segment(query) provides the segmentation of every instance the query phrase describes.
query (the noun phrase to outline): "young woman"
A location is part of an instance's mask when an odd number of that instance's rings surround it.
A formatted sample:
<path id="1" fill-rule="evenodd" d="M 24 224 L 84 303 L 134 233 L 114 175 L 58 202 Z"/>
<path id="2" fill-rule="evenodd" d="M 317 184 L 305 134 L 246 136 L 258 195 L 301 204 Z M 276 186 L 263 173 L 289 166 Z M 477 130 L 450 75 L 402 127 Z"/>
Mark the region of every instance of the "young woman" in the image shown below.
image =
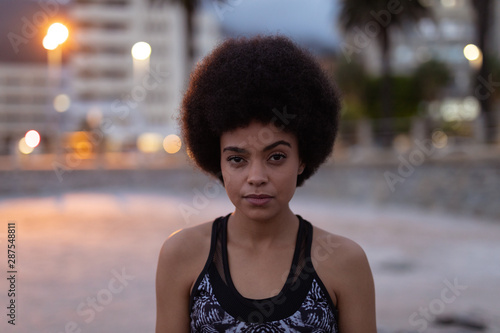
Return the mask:
<path id="1" fill-rule="evenodd" d="M 181 120 L 184 138 L 190 155 L 201 169 L 220 179 L 234 207 L 234 212 L 206 223 L 176 232 L 165 241 L 160 253 L 157 274 L 157 333 L 202 332 L 318 332 L 369 333 L 376 332 L 374 286 L 371 272 L 364 251 L 353 241 L 312 226 L 309 222 L 291 211 L 289 204 L 297 186 L 301 186 L 330 155 L 336 135 L 340 105 L 337 91 L 311 55 L 283 36 L 259 36 L 251 38 L 229 39 L 220 45 L 196 67 L 182 103 Z"/>

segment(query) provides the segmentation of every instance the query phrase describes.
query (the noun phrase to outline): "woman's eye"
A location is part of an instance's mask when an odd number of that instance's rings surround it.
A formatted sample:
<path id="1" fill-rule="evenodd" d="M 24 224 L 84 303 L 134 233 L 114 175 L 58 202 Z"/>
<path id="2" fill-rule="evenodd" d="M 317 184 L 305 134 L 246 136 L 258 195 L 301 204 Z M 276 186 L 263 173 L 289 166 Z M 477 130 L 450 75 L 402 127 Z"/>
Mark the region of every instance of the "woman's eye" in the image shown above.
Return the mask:
<path id="1" fill-rule="evenodd" d="M 232 162 L 236 164 L 238 164 L 242 162 L 243 160 L 244 159 L 238 156 L 231 156 L 226 159 L 230 162 Z"/>
<path id="2" fill-rule="evenodd" d="M 286 158 L 287 157 L 283 154 L 279 153 L 280 154 L 273 154 L 270 158 L 271 161 L 280 161 Z"/>

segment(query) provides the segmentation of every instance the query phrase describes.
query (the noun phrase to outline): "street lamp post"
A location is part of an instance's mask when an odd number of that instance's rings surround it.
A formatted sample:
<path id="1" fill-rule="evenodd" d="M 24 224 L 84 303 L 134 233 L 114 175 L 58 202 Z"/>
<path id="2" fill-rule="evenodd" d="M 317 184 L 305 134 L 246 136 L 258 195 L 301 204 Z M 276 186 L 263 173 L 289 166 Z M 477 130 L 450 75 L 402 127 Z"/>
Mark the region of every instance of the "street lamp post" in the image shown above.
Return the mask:
<path id="1" fill-rule="evenodd" d="M 47 51 L 48 67 L 49 72 L 50 84 L 53 90 L 52 96 L 54 99 L 61 89 L 62 65 L 62 44 L 66 41 L 69 35 L 69 31 L 67 27 L 60 23 L 54 23 L 48 28 L 47 33 L 42 42 L 43 46 Z M 58 113 L 56 116 L 57 128 L 55 135 L 55 149 L 57 160 L 60 156 L 62 151 L 61 137 L 62 119 L 62 115 Z"/>
<path id="2" fill-rule="evenodd" d="M 480 48 L 473 44 L 469 44 L 464 47 L 463 53 L 465 57 L 469 62 L 470 67 L 473 72 L 477 72 L 481 69 L 483 61 L 483 54 Z M 481 112 L 480 116 L 477 117 L 474 122 L 474 136 L 476 141 L 483 144 L 486 140 L 487 133 L 484 129 L 486 126 L 486 122 L 485 116 L 483 112 Z"/>
<path id="3" fill-rule="evenodd" d="M 147 43 L 142 41 L 134 44 L 131 49 L 131 53 L 133 61 L 133 81 L 134 87 L 132 91 L 138 87 L 140 87 L 143 79 L 150 70 L 150 66 L 151 46 Z M 143 103 L 147 96 L 147 92 L 144 90 L 145 94 L 141 97 L 134 101 L 140 105 L 140 111 L 141 120 L 145 119 L 144 118 L 143 109 Z M 140 148 L 145 145 L 139 143 L 144 141 L 145 139 L 150 137 L 144 134 L 138 135 L 138 146 L 139 150 L 143 151 L 145 150 Z M 136 129 L 140 133 L 144 131 L 144 128 L 138 124 L 136 124 Z M 141 121 L 142 125 L 144 123 Z M 152 140 L 147 141 L 148 142 Z"/>
<path id="4" fill-rule="evenodd" d="M 134 84 L 139 84 L 140 81 L 149 70 L 150 64 L 151 47 L 148 43 L 144 42 L 138 42 L 133 45 L 131 51 L 133 62 L 133 68 Z"/>
<path id="5" fill-rule="evenodd" d="M 60 23 L 53 23 L 49 28 L 46 35 L 43 40 L 43 44 L 44 48 L 48 51 L 48 55 L 49 75 L 50 75 L 55 87 L 59 88 L 61 77 L 62 49 L 63 48 L 59 46 L 67 40 L 69 33 L 67 27 Z"/>

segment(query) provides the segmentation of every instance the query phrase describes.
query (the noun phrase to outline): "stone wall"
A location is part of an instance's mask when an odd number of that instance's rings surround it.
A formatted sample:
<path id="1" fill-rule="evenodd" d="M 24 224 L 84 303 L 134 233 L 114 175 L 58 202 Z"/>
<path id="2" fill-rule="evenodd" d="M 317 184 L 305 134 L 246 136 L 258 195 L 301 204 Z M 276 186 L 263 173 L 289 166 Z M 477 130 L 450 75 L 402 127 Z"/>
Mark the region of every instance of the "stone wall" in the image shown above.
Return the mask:
<path id="1" fill-rule="evenodd" d="M 409 206 L 461 215 L 464 214 L 492 219 L 500 220 L 500 161 L 466 162 L 455 163 L 430 161 L 417 167 L 409 168 L 403 164 L 369 165 L 339 165 L 321 169 L 316 176 L 305 184 L 304 193 L 314 193 L 330 197 L 334 199 L 381 205 L 391 204 L 403 206 Z"/>
<path id="2" fill-rule="evenodd" d="M 359 202 L 361 204 L 409 206 L 461 215 L 466 214 L 500 221 L 500 161 L 493 159 L 478 161 L 439 161 L 429 160 L 417 166 L 410 163 L 396 162 L 363 164 L 341 163 L 325 165 L 296 192 L 298 196 L 316 195 L 329 197 L 337 201 Z M 68 171 L 58 177 L 53 170 L 38 171 L 20 170 L 0 171 L 0 195 L 8 196 L 50 194 L 71 190 L 102 189 L 129 189 L 167 191 L 192 196 L 196 189 L 202 191 L 207 186 L 212 186 L 215 182 L 205 175 L 188 167 L 175 169 L 103 170 L 76 170 Z"/>

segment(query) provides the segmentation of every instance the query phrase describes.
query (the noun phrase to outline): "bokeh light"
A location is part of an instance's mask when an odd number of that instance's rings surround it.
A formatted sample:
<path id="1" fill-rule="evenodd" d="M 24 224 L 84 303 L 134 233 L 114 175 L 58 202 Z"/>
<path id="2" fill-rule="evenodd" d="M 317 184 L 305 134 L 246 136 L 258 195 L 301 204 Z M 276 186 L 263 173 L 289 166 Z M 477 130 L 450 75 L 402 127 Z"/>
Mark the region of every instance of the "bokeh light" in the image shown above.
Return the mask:
<path id="1" fill-rule="evenodd" d="M 24 137 L 21 139 L 20 140 L 18 145 L 19 151 L 23 154 L 29 154 L 33 152 L 34 148 L 31 147 L 27 145 L 27 144 Z"/>
<path id="2" fill-rule="evenodd" d="M 432 142 L 435 148 L 445 148 L 448 142 L 448 136 L 442 130 L 438 129 L 435 130 L 434 130 L 431 137 L 432 137 Z"/>
<path id="3" fill-rule="evenodd" d="M 463 52 L 466 59 L 470 61 L 474 61 L 479 59 L 481 55 L 481 51 L 480 50 L 476 45 L 473 44 L 469 44 L 464 48 Z"/>
<path id="4" fill-rule="evenodd" d="M 162 137 L 160 134 L 156 133 L 143 133 L 138 137 L 137 142 L 137 147 L 141 152 L 146 153 L 152 153 L 156 152 L 160 150 L 162 145 Z"/>
<path id="5" fill-rule="evenodd" d="M 471 121 L 475 119 L 479 116 L 481 107 L 479 101 L 473 96 L 467 96 L 463 101 L 463 109 L 462 114 L 464 119 L 467 120 Z"/>
<path id="6" fill-rule="evenodd" d="M 48 50 L 53 50 L 57 48 L 58 44 L 54 38 L 52 36 L 46 35 L 43 39 L 42 43 L 44 48 Z"/>
<path id="7" fill-rule="evenodd" d="M 65 94 L 58 94 L 54 99 L 53 105 L 55 110 L 59 112 L 63 112 L 67 111 L 70 107 L 71 103 L 71 100 L 69 96 Z"/>
<path id="8" fill-rule="evenodd" d="M 24 138 L 25 140 L 26 145 L 32 148 L 34 148 L 38 146 L 40 142 L 40 134 L 35 130 L 31 130 L 26 133 Z"/>
<path id="9" fill-rule="evenodd" d="M 455 0 L 441 0 L 441 4 L 445 7 L 451 8 L 449 7 L 455 7 L 457 5 L 457 1 Z"/>
<path id="10" fill-rule="evenodd" d="M 139 60 L 146 60 L 151 54 L 151 47 L 148 43 L 144 42 L 137 42 L 132 48 L 131 52 L 134 59 Z"/>
<path id="11" fill-rule="evenodd" d="M 95 128 L 97 128 L 101 123 L 103 117 L 102 112 L 100 108 L 96 106 L 94 106 L 88 110 L 86 117 L 86 120 L 90 127 Z"/>
<path id="12" fill-rule="evenodd" d="M 72 151 L 72 157 L 79 159 L 87 159 L 93 156 L 93 146 L 90 141 L 89 134 L 84 131 L 77 131 L 69 134 L 68 139 L 68 144 Z"/>
<path id="13" fill-rule="evenodd" d="M 86 159 L 91 157 L 92 155 L 93 149 L 92 144 L 88 141 L 79 141 L 75 143 L 74 148 L 74 152 L 77 157 L 81 159 Z"/>
<path id="14" fill-rule="evenodd" d="M 396 150 L 398 153 L 403 154 L 409 151 L 412 145 L 412 143 L 409 136 L 405 134 L 399 134 L 394 138 L 393 145 Z"/>
<path id="15" fill-rule="evenodd" d="M 473 96 L 469 96 L 463 99 L 457 99 L 449 98 L 445 100 L 441 103 L 440 109 L 440 113 L 443 120 L 448 122 L 461 121 L 473 121 L 479 116 L 480 112 L 480 105 L 478 100 Z"/>
<path id="16" fill-rule="evenodd" d="M 53 23 L 49 28 L 47 32 L 47 36 L 49 36 L 53 41 L 59 45 L 60 44 L 64 43 L 67 39 L 69 35 L 69 31 L 67 27 L 64 25 L 60 23 Z"/>
<path id="17" fill-rule="evenodd" d="M 164 140 L 163 141 L 163 147 L 166 152 L 170 154 L 174 154 L 178 152 L 181 148 L 182 145 L 181 140 L 178 135 L 173 134 L 169 134 L 171 135 L 166 136 Z"/>

